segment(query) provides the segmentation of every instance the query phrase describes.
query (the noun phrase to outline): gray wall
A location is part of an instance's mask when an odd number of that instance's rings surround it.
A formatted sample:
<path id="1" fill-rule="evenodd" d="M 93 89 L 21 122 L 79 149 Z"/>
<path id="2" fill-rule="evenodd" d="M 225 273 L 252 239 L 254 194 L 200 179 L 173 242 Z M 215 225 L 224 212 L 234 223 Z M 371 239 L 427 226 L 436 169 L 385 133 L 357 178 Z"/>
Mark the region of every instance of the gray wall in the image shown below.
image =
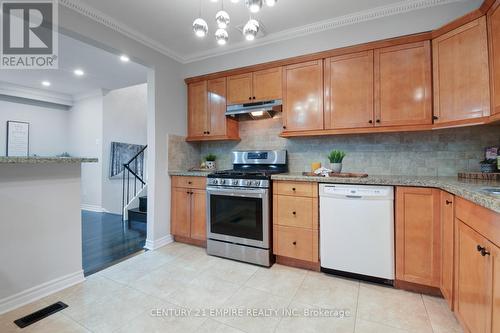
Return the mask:
<path id="1" fill-rule="evenodd" d="M 452 176 L 456 176 L 457 172 L 466 170 L 475 171 L 479 170 L 478 162 L 484 157 L 484 147 L 500 144 L 500 126 L 480 126 L 419 132 L 328 136 L 326 137 L 285 139 L 279 137 L 282 125 L 280 117 L 275 119 L 240 122 L 240 142 L 210 142 L 199 144 L 200 153 L 199 160 L 207 153 L 215 153 L 217 157 L 218 169 L 224 169 L 231 168 L 231 151 L 242 149 L 287 149 L 289 156 L 289 167 L 291 172 L 309 171 L 311 162 L 320 161 L 324 166 L 328 166 L 327 153 L 333 149 L 340 149 L 346 151 L 347 155 L 344 161 L 344 172 L 366 172 L 370 174 L 389 175 Z M 192 167 L 193 161 L 190 165 L 184 165 L 184 167 Z M 179 142 L 180 147 L 187 144 Z"/>

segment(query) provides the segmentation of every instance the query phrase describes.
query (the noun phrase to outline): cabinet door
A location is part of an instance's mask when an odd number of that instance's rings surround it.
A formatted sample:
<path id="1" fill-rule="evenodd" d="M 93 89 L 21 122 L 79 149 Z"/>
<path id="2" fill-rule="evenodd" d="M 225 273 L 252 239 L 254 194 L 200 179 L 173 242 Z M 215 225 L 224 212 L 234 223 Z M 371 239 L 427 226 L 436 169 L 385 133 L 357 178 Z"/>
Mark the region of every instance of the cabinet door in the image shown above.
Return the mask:
<path id="1" fill-rule="evenodd" d="M 491 332 L 500 332 L 500 248 L 490 243 L 490 248 L 492 267 L 492 297 L 491 302 L 492 300 Z"/>
<path id="2" fill-rule="evenodd" d="M 440 199 L 441 209 L 441 262 L 442 260 L 441 269 L 441 292 L 451 308 L 453 307 L 453 282 L 454 274 L 453 276 L 454 258 L 454 196 L 446 191 L 441 191 Z"/>
<path id="3" fill-rule="evenodd" d="M 226 110 L 226 78 L 218 78 L 220 79 L 208 80 L 208 96 L 209 100 L 208 107 L 209 124 L 208 133 L 211 136 L 221 136 L 226 135 L 226 118 L 225 114 Z"/>
<path id="4" fill-rule="evenodd" d="M 323 119 L 323 67 L 322 60 L 308 62 L 284 67 L 283 78 L 283 116 L 284 128 L 286 131 L 309 130 L 316 130 L 324 128 Z"/>
<path id="5" fill-rule="evenodd" d="M 207 226 L 206 221 L 206 190 L 191 190 L 192 194 L 191 195 L 191 238 L 199 240 L 206 240 L 206 230 Z"/>
<path id="6" fill-rule="evenodd" d="M 500 113 L 500 1 L 496 1 L 488 13 L 487 17 L 490 54 L 489 58 L 490 60 L 490 69 L 491 91 L 492 98 L 491 99 L 491 110 L 493 114 Z"/>
<path id="7" fill-rule="evenodd" d="M 359 53 L 346 55 L 325 59 L 325 80 L 324 84 L 325 92 L 325 129 L 356 128 L 373 126 L 373 89 L 374 85 L 373 76 L 373 51 L 368 51 Z"/>
<path id="8" fill-rule="evenodd" d="M 190 222 L 191 218 L 190 213 L 190 201 L 191 199 L 190 190 L 185 188 L 179 188 L 173 187 L 171 193 L 171 233 L 175 236 L 190 237 Z"/>
<path id="9" fill-rule="evenodd" d="M 227 93 L 227 105 L 248 103 L 252 101 L 253 94 L 252 89 L 252 73 L 248 73 L 240 75 L 230 76 L 227 79 L 227 86 L 228 84 Z"/>
<path id="10" fill-rule="evenodd" d="M 375 126 L 391 126 L 432 124 L 432 80 L 431 53 L 429 41 L 425 41 L 375 50 L 375 120 Z"/>
<path id="11" fill-rule="evenodd" d="M 259 71 L 253 73 L 253 99 L 256 101 L 265 101 L 277 99 L 282 99 L 282 67 L 275 68 Z"/>
<path id="12" fill-rule="evenodd" d="M 456 223 L 457 227 L 456 250 L 457 255 L 456 266 L 456 289 L 455 310 L 464 325 L 469 332 L 480 333 L 490 332 L 491 296 L 491 256 L 482 257 L 476 246 L 487 246 L 487 241 L 480 235 L 457 218 Z"/>
<path id="13" fill-rule="evenodd" d="M 202 81 L 200 82 L 192 83 L 188 85 L 188 136 L 193 137 L 202 136 L 206 134 L 208 122 L 207 111 L 207 101 L 208 97 L 207 88 L 207 81 Z"/>
<path id="14" fill-rule="evenodd" d="M 428 286 L 436 287 L 440 286 L 441 251 L 440 242 L 439 190 L 426 188 L 398 187 L 396 199 L 396 278 L 403 281 L 415 283 Z"/>
<path id="15" fill-rule="evenodd" d="M 486 21 L 483 17 L 458 28 L 433 40 L 434 94 L 434 113 L 437 118 L 435 122 L 440 123 L 463 120 L 490 115 L 490 97 L 488 55 Z"/>

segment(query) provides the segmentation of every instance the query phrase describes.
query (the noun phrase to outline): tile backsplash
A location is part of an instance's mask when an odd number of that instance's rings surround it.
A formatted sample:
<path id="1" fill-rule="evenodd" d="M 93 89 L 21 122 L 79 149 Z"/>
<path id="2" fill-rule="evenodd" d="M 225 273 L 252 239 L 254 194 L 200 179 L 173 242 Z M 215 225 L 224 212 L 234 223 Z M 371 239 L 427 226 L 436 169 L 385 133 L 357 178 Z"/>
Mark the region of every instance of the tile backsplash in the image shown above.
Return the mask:
<path id="1" fill-rule="evenodd" d="M 169 149 L 169 170 L 178 170 L 196 166 L 205 154 L 212 153 L 217 155 L 217 169 L 231 169 L 231 151 L 250 149 L 286 149 L 288 153 L 290 172 L 309 171 L 311 162 L 321 162 L 323 166 L 328 166 L 327 153 L 333 149 L 344 150 L 347 154 L 344 163 L 343 172 L 365 172 L 369 174 L 386 175 L 451 176 L 456 176 L 459 171 L 479 171 L 479 161 L 484 158 L 484 147 L 500 144 L 500 126 L 478 126 L 419 132 L 370 134 L 284 139 L 278 136 L 283 125 L 280 118 L 240 122 L 240 142 L 206 142 L 198 144 L 187 144 L 178 136 L 172 143 L 175 148 Z M 170 152 L 179 152 L 174 161 L 172 161 Z"/>

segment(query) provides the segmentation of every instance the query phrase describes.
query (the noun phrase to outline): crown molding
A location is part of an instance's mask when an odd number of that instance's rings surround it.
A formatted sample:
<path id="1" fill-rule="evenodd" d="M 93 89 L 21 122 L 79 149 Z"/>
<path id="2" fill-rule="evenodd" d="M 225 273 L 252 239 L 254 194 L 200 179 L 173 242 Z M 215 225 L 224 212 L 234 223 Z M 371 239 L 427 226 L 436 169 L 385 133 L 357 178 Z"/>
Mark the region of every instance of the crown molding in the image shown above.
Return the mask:
<path id="1" fill-rule="evenodd" d="M 180 55 L 159 42 L 150 38 L 139 32 L 129 27 L 125 24 L 116 20 L 100 11 L 78 0 L 58 0 L 60 5 L 64 6 L 84 16 L 109 28 L 126 36 L 179 62 L 184 63 L 184 58 Z"/>
<path id="2" fill-rule="evenodd" d="M 47 90 L 28 87 L 10 83 L 8 82 L 0 81 L 0 95 L 37 101 L 65 106 L 70 108 L 73 104 L 73 99 L 71 95 L 49 91 Z"/>
<path id="3" fill-rule="evenodd" d="M 285 30 L 275 33 L 271 33 L 250 43 L 244 41 L 221 48 L 215 48 L 200 52 L 187 55 L 182 55 L 168 48 L 161 43 L 148 37 L 92 7 L 77 0 L 59 0 L 60 4 L 81 14 L 105 26 L 153 49 L 183 64 L 190 63 L 214 57 L 237 52 L 256 47 L 287 40 L 302 36 L 317 33 L 342 27 L 382 18 L 447 4 L 466 1 L 464 0 L 404 0 L 395 3 L 325 20 L 302 26 Z"/>

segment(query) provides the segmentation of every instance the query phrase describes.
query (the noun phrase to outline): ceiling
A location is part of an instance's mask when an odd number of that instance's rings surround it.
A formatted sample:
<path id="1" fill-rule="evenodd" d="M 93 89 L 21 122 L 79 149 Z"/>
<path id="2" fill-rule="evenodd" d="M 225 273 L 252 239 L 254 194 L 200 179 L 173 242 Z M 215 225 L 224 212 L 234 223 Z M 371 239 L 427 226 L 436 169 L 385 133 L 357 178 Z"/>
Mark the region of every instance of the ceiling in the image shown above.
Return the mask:
<path id="1" fill-rule="evenodd" d="M 31 88 L 42 89 L 51 92 L 75 96 L 99 89 L 112 90 L 147 82 L 147 68 L 132 61 L 125 63 L 120 61 L 119 54 L 113 54 L 69 37 L 59 34 L 59 70 L 1 70 L 1 76 L 0 81 Z M 77 78 L 72 72 L 77 68 L 84 69 L 85 75 Z M 41 82 L 46 80 L 51 83 L 51 87 L 42 87 Z"/>
<path id="2" fill-rule="evenodd" d="M 264 40 L 273 41 L 316 32 L 358 22 L 439 5 L 473 0 L 327 0 L 281 0 L 272 8 L 264 6 L 256 16 L 264 25 L 267 35 L 252 42 L 246 42 L 236 27 L 244 24 L 249 19 L 249 13 L 242 0 L 235 4 L 228 0 L 224 0 L 224 8 L 232 18 L 229 28 L 229 43 L 224 46 L 218 46 L 213 37 L 215 30 L 215 13 L 220 9 L 222 0 L 215 3 L 208 0 L 191 0 L 177 1 L 155 0 L 120 0 L 120 6 L 116 5 L 116 0 L 60 0 L 61 4 L 77 10 L 81 13 L 105 24 L 110 22 L 124 32 L 183 63 L 187 63 L 226 53 L 230 50 L 245 47 L 252 43 L 256 45 Z M 196 38 L 191 29 L 192 22 L 199 15 L 200 3 L 202 3 L 202 16 L 209 24 L 209 36 L 203 39 Z"/>

